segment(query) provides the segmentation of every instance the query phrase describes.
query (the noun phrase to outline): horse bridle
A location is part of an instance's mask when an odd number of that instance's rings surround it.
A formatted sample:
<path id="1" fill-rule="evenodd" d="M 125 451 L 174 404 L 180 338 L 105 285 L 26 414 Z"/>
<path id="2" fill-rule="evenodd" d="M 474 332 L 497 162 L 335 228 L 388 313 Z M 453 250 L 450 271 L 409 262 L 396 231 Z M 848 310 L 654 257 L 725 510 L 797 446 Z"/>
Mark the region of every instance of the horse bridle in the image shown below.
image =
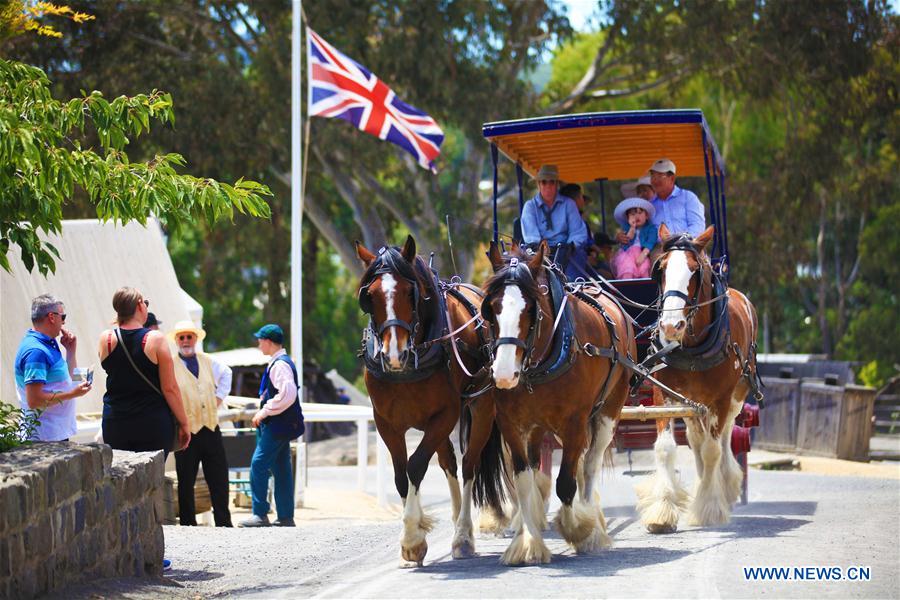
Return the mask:
<path id="1" fill-rule="evenodd" d="M 404 353 L 405 360 L 401 369 L 405 370 L 410 356 L 416 354 L 415 345 L 415 338 L 419 330 L 420 322 L 418 309 L 420 301 L 419 282 L 412 278 L 403 275 L 397 261 L 406 261 L 395 248 L 385 246 L 379 249 L 375 268 L 370 279 L 361 285 L 358 291 L 358 302 L 362 311 L 369 315 L 369 328 L 380 340 L 385 330 L 393 326 L 399 327 L 408 332 L 408 338 Z M 413 290 L 413 309 L 412 318 L 410 323 L 398 318 L 387 320 L 376 329 L 376 324 L 368 288 L 380 277 L 385 274 L 395 275 L 410 283 Z M 380 349 L 378 355 L 384 368 L 384 351 Z"/>
<path id="2" fill-rule="evenodd" d="M 651 269 L 651 277 L 662 289 L 662 261 L 670 252 L 678 250 L 688 252 L 693 255 L 698 265 L 698 269 L 692 272 L 691 279 L 698 278 L 694 293 L 692 297 L 678 290 L 669 290 L 661 292 L 658 302 L 660 312 L 662 312 L 665 300 L 669 297 L 675 297 L 683 300 L 688 311 L 685 317 L 689 335 L 693 335 L 692 330 L 692 321 L 701 306 L 699 298 L 703 284 L 705 270 L 704 263 L 696 246 L 688 235 L 683 233 L 665 243 L 662 254 L 656 260 Z"/>
<path id="3" fill-rule="evenodd" d="M 532 356 L 535 350 L 534 341 L 539 334 L 542 318 L 538 300 L 534 298 L 530 312 L 530 325 L 526 336 L 524 340 L 517 337 L 497 337 L 492 344 L 492 354 L 491 361 L 493 361 L 493 355 L 499 346 L 508 344 L 523 349 L 523 358 L 522 373 L 526 372 L 531 365 Z M 524 284 L 534 279 L 527 264 L 522 262 L 516 257 L 512 257 L 506 268 L 507 272 L 500 289 L 505 290 L 508 285 L 515 285 L 522 290 Z M 480 312 L 487 321 L 493 322 L 494 314 L 491 304 L 492 296 L 487 294 L 482 303 Z"/>

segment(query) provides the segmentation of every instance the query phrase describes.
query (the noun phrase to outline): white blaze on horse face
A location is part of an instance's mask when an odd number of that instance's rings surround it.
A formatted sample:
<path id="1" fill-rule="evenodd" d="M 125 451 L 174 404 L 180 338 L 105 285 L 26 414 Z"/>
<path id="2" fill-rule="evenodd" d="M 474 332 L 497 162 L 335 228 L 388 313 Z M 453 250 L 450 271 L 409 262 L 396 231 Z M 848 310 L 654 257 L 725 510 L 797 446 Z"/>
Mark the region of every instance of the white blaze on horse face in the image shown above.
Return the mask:
<path id="1" fill-rule="evenodd" d="M 394 304 L 397 282 L 389 272 L 381 276 L 381 288 L 384 295 L 386 312 L 388 321 L 396 319 Z M 396 326 L 392 326 L 387 329 L 388 337 L 387 345 L 388 349 L 388 357 L 389 363 L 392 368 L 398 369 L 403 368 L 400 360 Z"/>
<path id="2" fill-rule="evenodd" d="M 684 310 L 686 303 L 684 299 L 674 296 L 667 296 L 663 304 L 663 310 L 660 320 L 659 337 L 664 344 L 673 341 L 680 341 L 684 333 L 684 328 L 677 330 L 676 325 L 685 319 Z M 665 287 L 663 293 L 671 290 L 675 290 L 687 295 L 692 272 L 689 268 L 686 251 L 672 251 L 669 255 L 665 269 Z"/>
<path id="3" fill-rule="evenodd" d="M 514 285 L 507 285 L 504 290 L 501 304 L 502 310 L 497 316 L 499 328 L 499 337 L 506 337 L 517 338 L 519 334 L 519 327 L 521 315 L 527 305 L 518 286 Z M 520 367 L 520 363 L 517 357 L 517 346 L 510 344 L 503 344 L 498 346 L 492 368 L 495 384 L 500 389 L 511 389 L 517 387 Z"/>

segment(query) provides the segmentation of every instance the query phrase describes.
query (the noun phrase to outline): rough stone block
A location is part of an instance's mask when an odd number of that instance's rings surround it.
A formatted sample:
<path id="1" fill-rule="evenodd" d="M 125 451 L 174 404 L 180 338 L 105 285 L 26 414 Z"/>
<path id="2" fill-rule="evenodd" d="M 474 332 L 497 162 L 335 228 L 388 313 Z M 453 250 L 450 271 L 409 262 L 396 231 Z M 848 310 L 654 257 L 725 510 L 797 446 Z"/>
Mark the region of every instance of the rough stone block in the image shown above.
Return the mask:
<path id="1" fill-rule="evenodd" d="M 61 547 L 65 545 L 71 540 L 74 535 L 74 526 L 73 509 L 71 504 L 63 504 L 56 508 L 51 514 L 51 524 L 53 532 L 53 542 L 57 547 Z"/>
<path id="2" fill-rule="evenodd" d="M 21 478 L 10 478 L 0 484 L 0 533 L 4 534 L 19 529 L 24 522 L 26 497 L 29 493 L 27 489 L 25 480 Z"/>
<path id="3" fill-rule="evenodd" d="M 83 496 L 76 499 L 73 505 L 74 515 L 74 520 L 73 524 L 74 528 L 74 534 L 77 535 L 84 530 L 86 522 L 86 511 L 87 501 Z"/>
<path id="4" fill-rule="evenodd" d="M 23 530 L 24 547 L 29 551 L 29 554 L 40 554 L 52 552 L 54 547 L 54 538 L 50 515 L 45 513 L 36 521 Z"/>
<path id="5" fill-rule="evenodd" d="M 118 543 L 120 548 L 127 548 L 129 536 L 129 514 L 127 510 L 120 511 L 119 520 L 119 539 Z"/>

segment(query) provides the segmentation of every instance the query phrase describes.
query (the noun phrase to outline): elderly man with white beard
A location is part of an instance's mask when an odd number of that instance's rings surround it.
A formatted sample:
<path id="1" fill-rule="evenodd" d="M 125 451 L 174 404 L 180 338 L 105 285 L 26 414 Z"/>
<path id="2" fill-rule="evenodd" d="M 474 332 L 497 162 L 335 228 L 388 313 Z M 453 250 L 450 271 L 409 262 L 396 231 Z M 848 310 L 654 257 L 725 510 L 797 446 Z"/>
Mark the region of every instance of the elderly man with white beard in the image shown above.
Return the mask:
<path id="1" fill-rule="evenodd" d="M 197 525 L 195 513 L 194 488 L 199 465 L 203 465 L 204 476 L 209 488 L 215 523 L 217 527 L 232 527 L 228 498 L 228 467 L 218 421 L 218 408 L 231 390 L 232 372 L 230 368 L 211 359 L 208 355 L 196 351 L 196 344 L 205 337 L 205 331 L 197 327 L 190 321 L 180 321 L 168 334 L 177 347 L 179 360 L 174 361 L 175 373 L 191 428 L 191 441 L 187 448 L 175 454 L 178 481 L 179 521 L 181 525 Z"/>

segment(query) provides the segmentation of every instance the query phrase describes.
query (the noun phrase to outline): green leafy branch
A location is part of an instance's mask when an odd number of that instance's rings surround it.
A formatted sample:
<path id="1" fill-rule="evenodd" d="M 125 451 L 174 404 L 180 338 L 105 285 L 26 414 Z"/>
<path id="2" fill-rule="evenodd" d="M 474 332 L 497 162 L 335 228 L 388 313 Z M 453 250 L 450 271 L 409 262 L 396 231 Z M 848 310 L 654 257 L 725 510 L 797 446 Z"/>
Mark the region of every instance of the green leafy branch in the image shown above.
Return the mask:
<path id="1" fill-rule="evenodd" d="M 272 195 L 267 186 L 241 178 L 233 184 L 178 173 L 187 163 L 179 153 L 159 154 L 147 163 L 131 162 L 124 150 L 131 140 L 150 130 L 152 122 L 174 125 L 173 99 L 169 94 L 155 90 L 148 95 L 121 96 L 109 102 L 98 90 L 66 102 L 53 99 L 45 73 L 34 67 L 0 59 L 0 268 L 10 271 L 8 252 L 14 243 L 21 249 L 23 263 L 29 271 L 36 267 L 43 274 L 54 271 L 58 251 L 39 234 L 57 234 L 61 232 L 62 205 L 80 190 L 95 205 L 97 217 L 102 220 L 145 222 L 153 214 L 172 230 L 201 218 L 211 222 L 234 218 L 235 212 L 268 219 L 271 210 L 263 197 Z M 89 126 L 96 135 L 99 149 L 81 147 Z"/>
<path id="2" fill-rule="evenodd" d="M 38 410 L 32 411 L 27 411 L 10 404 L 0 402 L 0 452 L 4 452 L 13 448 L 27 443 L 34 435 L 40 422 L 39 418 L 42 411 Z"/>

